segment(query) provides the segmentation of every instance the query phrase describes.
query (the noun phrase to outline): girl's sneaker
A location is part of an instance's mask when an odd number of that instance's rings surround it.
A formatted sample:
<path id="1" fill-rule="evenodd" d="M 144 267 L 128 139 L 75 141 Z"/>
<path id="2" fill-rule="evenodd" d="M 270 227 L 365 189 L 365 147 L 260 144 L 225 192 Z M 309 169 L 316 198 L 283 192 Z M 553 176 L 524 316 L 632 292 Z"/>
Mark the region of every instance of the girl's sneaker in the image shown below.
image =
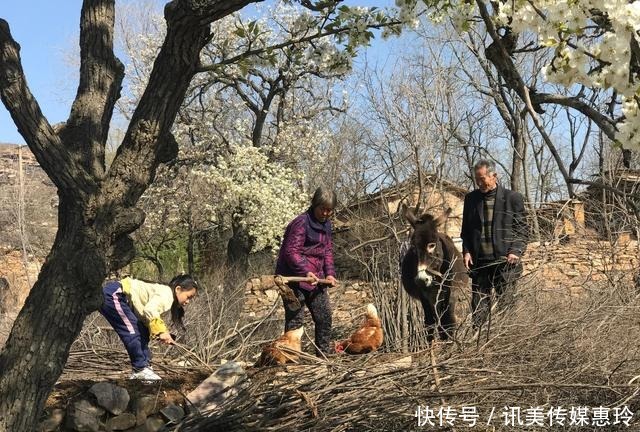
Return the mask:
<path id="1" fill-rule="evenodd" d="M 133 380 L 150 381 L 158 381 L 162 378 L 154 372 L 150 367 L 146 367 L 140 370 L 136 370 L 130 375 L 129 379 Z"/>

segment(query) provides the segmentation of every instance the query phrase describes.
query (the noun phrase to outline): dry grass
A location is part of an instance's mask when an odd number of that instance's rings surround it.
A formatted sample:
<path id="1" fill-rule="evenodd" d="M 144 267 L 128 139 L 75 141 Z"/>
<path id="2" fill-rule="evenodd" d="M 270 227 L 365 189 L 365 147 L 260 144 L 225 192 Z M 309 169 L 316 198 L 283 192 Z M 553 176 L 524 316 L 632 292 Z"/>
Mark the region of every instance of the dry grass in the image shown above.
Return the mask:
<path id="1" fill-rule="evenodd" d="M 491 410 L 495 409 L 492 425 L 497 430 L 513 430 L 512 426 L 504 426 L 503 407 L 516 406 L 523 410 L 540 406 L 545 413 L 553 407 L 627 407 L 634 413 L 640 409 L 640 348 L 636 342 L 640 337 L 640 296 L 631 280 L 633 272 L 621 273 L 611 270 L 604 281 L 584 283 L 580 294 L 563 286 L 543 289 L 542 274 L 533 273 L 520 280 L 516 305 L 511 310 L 492 314 L 490 332 L 473 334 L 467 320 L 463 321 L 456 343 L 439 343 L 430 351 L 425 344 L 420 312 L 414 301 L 404 306 L 397 284 L 385 284 L 374 280 L 376 306 L 384 315 L 386 338 L 383 352 L 357 357 L 331 357 L 327 361 L 306 355 L 298 365 L 257 369 L 247 367 L 247 379 L 237 395 L 216 411 L 188 419 L 173 430 L 187 431 L 228 430 L 308 430 L 335 431 L 358 430 L 439 430 L 433 427 L 418 428 L 415 413 L 417 407 L 446 408 L 475 407 L 480 416 L 478 422 L 486 424 Z M 203 282 L 207 288 L 187 312 L 187 331 L 179 339 L 191 352 L 155 345 L 156 361 L 172 372 L 180 363 L 194 370 L 207 369 L 200 363 L 215 364 L 221 359 L 238 360 L 252 364 L 262 344 L 279 333 L 281 323 L 239 322 L 237 313 L 243 299 L 241 291 L 229 292 L 220 288 L 223 277 L 218 275 Z M 115 334 L 99 316 L 91 315 L 74 346 L 68 372 L 73 375 L 73 368 L 100 377 L 106 368 L 104 358 L 110 358 L 110 374 L 127 364 L 124 350 Z M 594 430 L 580 427 L 549 427 L 546 415 L 547 430 Z M 408 329 L 400 329 L 398 318 L 409 313 Z M 468 430 L 459 420 L 456 427 L 441 430 Z M 640 424 L 635 423 L 619 430 L 637 430 Z M 544 428 L 523 426 L 517 430 L 540 430 Z M 494 430 L 484 425 L 469 430 Z M 118 352 L 120 361 L 113 363 L 114 352 Z M 616 430 L 613 425 L 597 430 Z"/>
<path id="2" fill-rule="evenodd" d="M 607 407 L 611 409 L 626 406 L 633 412 L 640 409 L 639 400 L 640 348 L 636 342 L 640 336 L 640 297 L 626 276 L 613 281 L 586 284 L 581 295 L 572 295 L 563 287 L 551 290 L 539 290 L 540 281 L 534 273 L 521 281 L 517 303 L 513 309 L 492 316 L 491 332 L 473 335 L 461 328 L 459 343 L 438 344 L 432 349 L 413 353 L 411 366 L 397 360 L 403 354 L 379 353 L 367 356 L 331 358 L 327 361 L 310 360 L 301 365 L 252 370 L 243 390 L 223 407 L 207 416 L 190 419 L 175 430 L 185 431 L 214 430 L 223 427 L 229 430 L 417 430 L 416 407 L 475 407 L 480 415 L 479 421 L 486 424 L 491 410 L 495 409 L 492 425 L 498 430 L 512 430 L 512 426 L 504 426 L 503 407 L 521 407 L 523 423 L 528 407 L 541 407 L 545 414 L 546 428 L 550 425 L 546 413 L 553 407 Z M 592 430 L 578 427 L 557 427 L 553 430 Z M 517 430 L 538 430 L 542 428 L 523 426 Z M 458 420 L 461 429 L 467 426 Z M 617 429 L 611 424 L 606 430 Z"/>

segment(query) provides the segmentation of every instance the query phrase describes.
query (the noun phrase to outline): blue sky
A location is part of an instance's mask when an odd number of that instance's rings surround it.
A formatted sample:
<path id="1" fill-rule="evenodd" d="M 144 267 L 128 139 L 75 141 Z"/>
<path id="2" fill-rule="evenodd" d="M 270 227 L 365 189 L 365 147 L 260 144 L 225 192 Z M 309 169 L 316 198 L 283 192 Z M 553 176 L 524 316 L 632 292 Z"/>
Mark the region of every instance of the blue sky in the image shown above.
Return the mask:
<path id="1" fill-rule="evenodd" d="M 48 0 L 23 0 L 19 2 L 7 1 L 0 8 L 0 18 L 8 21 L 13 38 L 20 44 L 22 62 L 30 90 L 35 96 L 44 114 L 52 125 L 67 119 L 77 87 L 77 73 L 71 64 L 73 55 L 78 49 L 79 19 L 82 0 L 66 0 L 55 2 Z M 0 104 L 0 143 L 24 144 L 24 140 L 18 132 L 4 105 Z M 394 42 L 376 40 L 367 51 L 368 60 L 384 62 L 393 50 Z M 378 6 L 391 6 L 394 0 L 362 1 L 351 0 L 347 4 L 374 4 Z"/>
<path id="2" fill-rule="evenodd" d="M 45 0 L 24 0 L 20 2 L 5 2 L 0 8 L 0 18 L 8 21 L 13 38 L 20 44 L 22 62 L 30 89 L 38 101 L 43 112 L 52 125 L 67 118 L 70 108 L 70 102 L 74 96 L 77 84 L 73 70 L 68 63 L 69 53 L 76 49 L 79 30 L 79 18 L 82 0 L 67 0 L 56 2 Z M 0 104 L 0 142 L 24 143 L 4 105 Z"/>

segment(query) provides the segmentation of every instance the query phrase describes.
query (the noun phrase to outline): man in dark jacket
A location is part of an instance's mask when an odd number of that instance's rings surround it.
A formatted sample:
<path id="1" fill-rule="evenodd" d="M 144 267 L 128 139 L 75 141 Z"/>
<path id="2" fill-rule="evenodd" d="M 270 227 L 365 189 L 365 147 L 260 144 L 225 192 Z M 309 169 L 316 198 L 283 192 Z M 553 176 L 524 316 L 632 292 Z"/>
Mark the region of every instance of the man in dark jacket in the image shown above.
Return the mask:
<path id="1" fill-rule="evenodd" d="M 461 237 L 463 244 L 463 254 L 465 267 L 471 271 L 472 285 L 472 310 L 474 327 L 480 327 L 486 319 L 491 307 L 491 290 L 495 289 L 498 305 L 505 307 L 513 303 L 516 282 L 522 273 L 521 259 L 526 247 L 527 230 L 523 198 L 521 194 L 502 187 L 497 184 L 497 175 L 494 162 L 481 160 L 474 165 L 474 176 L 478 188 L 465 196 Z"/>

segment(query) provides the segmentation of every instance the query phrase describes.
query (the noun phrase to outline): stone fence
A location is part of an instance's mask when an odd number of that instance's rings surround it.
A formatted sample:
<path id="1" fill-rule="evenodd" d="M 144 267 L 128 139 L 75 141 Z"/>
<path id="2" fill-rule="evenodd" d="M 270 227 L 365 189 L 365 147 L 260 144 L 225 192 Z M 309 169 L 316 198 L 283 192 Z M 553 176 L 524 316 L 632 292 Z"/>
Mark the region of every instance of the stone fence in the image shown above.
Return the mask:
<path id="1" fill-rule="evenodd" d="M 575 295 L 582 291 L 586 283 L 605 280 L 609 277 L 635 274 L 640 266 L 638 241 L 622 236 L 615 243 L 591 238 L 571 238 L 564 242 L 538 243 L 529 244 L 523 260 L 525 270 L 524 274 L 536 278 L 541 288 L 550 289 L 567 289 L 569 294 Z M 247 280 L 245 288 L 245 301 L 243 316 L 249 319 L 255 319 L 263 317 L 276 305 L 272 319 L 283 320 L 284 314 L 278 292 L 273 284 L 273 278 L 263 277 Z M 348 280 L 330 291 L 334 312 L 334 322 L 338 325 L 351 322 L 357 315 L 352 317 L 353 311 L 373 301 L 371 285 L 365 282 Z"/>
<path id="2" fill-rule="evenodd" d="M 547 289 L 567 289 L 571 295 L 578 295 L 584 290 L 584 286 L 589 283 L 603 281 L 609 278 L 613 280 L 632 276 L 638 272 L 640 266 L 638 241 L 632 240 L 627 236 L 620 236 L 616 242 L 612 242 L 590 238 L 569 238 L 567 242 L 562 244 L 558 243 L 545 244 L 535 243 L 529 244 L 524 260 L 525 274 L 533 273 L 541 287 Z"/>

